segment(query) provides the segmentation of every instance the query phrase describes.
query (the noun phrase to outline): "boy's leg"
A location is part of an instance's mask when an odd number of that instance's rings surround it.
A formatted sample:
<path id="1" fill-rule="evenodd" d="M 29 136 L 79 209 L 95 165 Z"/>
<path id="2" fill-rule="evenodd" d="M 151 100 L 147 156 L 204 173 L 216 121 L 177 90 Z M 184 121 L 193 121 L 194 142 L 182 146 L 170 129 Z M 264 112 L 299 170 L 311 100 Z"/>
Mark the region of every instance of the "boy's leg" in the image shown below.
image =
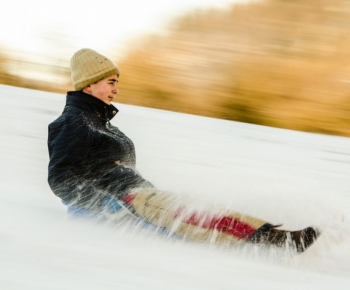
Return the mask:
<path id="1" fill-rule="evenodd" d="M 176 234 L 187 239 L 202 242 L 206 241 L 218 244 L 232 244 L 238 241 L 247 239 L 253 235 L 256 231 L 266 223 L 266 221 L 238 213 L 225 210 L 221 212 L 202 211 L 189 209 L 186 205 L 186 201 L 180 201 L 176 195 L 152 189 L 141 189 L 132 194 L 127 195 L 123 201 L 131 206 L 137 215 L 149 222 L 159 227 L 168 229 L 170 233 Z"/>

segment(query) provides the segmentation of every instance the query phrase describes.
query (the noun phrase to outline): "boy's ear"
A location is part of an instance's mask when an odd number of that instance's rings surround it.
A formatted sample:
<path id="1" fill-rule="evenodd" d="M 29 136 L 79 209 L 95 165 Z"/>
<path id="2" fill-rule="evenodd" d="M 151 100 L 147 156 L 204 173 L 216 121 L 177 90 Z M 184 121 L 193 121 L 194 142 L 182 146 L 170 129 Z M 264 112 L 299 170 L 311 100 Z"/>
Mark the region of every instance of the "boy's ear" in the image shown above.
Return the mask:
<path id="1" fill-rule="evenodd" d="M 91 85 L 86 86 L 83 90 L 83 92 L 90 93 L 91 93 L 92 89 L 91 91 Z"/>

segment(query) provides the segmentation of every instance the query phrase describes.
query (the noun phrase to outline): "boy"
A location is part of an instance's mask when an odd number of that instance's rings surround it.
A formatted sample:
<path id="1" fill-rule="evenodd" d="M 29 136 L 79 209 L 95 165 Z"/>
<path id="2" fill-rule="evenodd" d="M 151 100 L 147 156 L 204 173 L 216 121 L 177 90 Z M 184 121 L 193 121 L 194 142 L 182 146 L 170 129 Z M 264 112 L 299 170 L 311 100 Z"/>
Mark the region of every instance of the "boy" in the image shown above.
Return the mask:
<path id="1" fill-rule="evenodd" d="M 66 105 L 61 116 L 49 125 L 48 143 L 50 159 L 48 180 L 52 190 L 68 207 L 68 211 L 73 214 L 84 214 L 113 219 L 120 219 L 126 216 L 133 216 L 138 220 L 146 222 L 158 228 L 187 239 L 230 245 L 239 242 L 257 243 L 279 247 L 288 247 L 298 252 L 302 252 L 308 248 L 319 235 L 316 229 L 309 227 L 303 230 L 291 232 L 277 229 L 271 224 L 259 219 L 232 211 L 198 210 L 189 209 L 187 202 L 173 194 L 158 190 L 136 171 L 136 158 L 134 143 L 117 128 L 109 123 L 118 111 L 111 103 L 119 91 L 117 86 L 120 74 L 119 68 L 108 58 L 90 49 L 81 49 L 74 54 L 70 63 L 73 83 L 75 90 L 67 93 Z"/>

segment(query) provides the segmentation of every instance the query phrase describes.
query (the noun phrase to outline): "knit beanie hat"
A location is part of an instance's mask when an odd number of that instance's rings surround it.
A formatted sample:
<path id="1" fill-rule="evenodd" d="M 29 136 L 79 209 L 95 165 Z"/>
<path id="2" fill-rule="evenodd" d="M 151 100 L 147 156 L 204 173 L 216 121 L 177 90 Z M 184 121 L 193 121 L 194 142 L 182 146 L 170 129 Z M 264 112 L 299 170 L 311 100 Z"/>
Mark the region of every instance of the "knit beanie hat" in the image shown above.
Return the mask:
<path id="1" fill-rule="evenodd" d="M 110 60 L 106 57 L 100 54 L 95 51 L 90 49 L 85 48 L 76 52 L 72 57 L 70 62 L 71 76 L 74 88 L 77 91 L 81 90 L 87 86 L 103 79 L 104 78 L 115 74 L 119 76 L 120 72 L 119 68 Z"/>

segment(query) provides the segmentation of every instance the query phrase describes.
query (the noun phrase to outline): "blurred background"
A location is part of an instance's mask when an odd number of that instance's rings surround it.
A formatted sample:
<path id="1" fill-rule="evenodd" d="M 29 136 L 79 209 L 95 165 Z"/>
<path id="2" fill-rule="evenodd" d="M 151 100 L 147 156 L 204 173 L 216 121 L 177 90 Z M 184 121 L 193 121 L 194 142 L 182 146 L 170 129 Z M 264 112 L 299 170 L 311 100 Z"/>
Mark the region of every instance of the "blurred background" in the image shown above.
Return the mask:
<path id="1" fill-rule="evenodd" d="M 12 0 L 2 4 L 0 15 L 0 83 L 8 85 L 62 93 L 73 89 L 70 81 L 69 60 L 75 51 L 84 47 L 92 48 L 114 60 L 122 71 L 119 84 L 120 92 L 115 101 L 130 104 L 288 129 L 350 137 L 350 0 L 262 0 L 258 1 L 208 0 L 149 0 L 145 2 L 137 0 L 120 1 L 114 0 L 28 1 Z"/>

